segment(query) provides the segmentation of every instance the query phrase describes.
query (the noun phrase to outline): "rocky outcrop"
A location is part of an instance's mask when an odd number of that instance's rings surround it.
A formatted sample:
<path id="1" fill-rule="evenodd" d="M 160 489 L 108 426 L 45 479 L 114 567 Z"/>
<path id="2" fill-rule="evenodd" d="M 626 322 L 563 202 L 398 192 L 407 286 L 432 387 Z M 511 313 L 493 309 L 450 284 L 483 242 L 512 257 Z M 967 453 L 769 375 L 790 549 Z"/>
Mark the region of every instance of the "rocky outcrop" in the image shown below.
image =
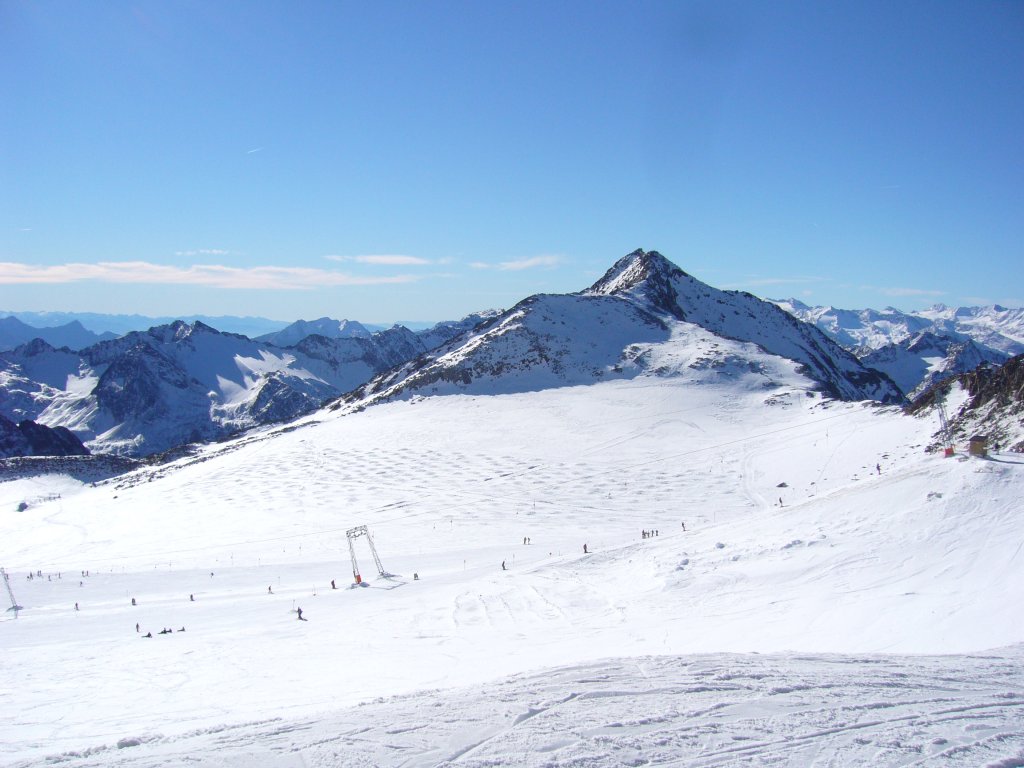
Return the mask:
<path id="1" fill-rule="evenodd" d="M 16 424 L 0 414 L 0 458 L 32 456 L 87 456 L 89 452 L 78 438 L 70 431 L 62 427 L 51 428 L 27 419 Z"/>
<path id="2" fill-rule="evenodd" d="M 939 382 L 924 390 L 907 408 L 909 413 L 920 416 L 929 414 L 939 401 L 946 402 L 954 387 L 960 388 L 969 396 L 960 408 L 948 414 L 951 436 L 956 441 L 963 441 L 976 434 L 986 435 L 990 446 L 1024 453 L 1024 355 L 1018 355 L 998 366 L 985 363 L 970 371 Z M 937 439 L 930 448 L 935 449 L 940 444 Z"/>

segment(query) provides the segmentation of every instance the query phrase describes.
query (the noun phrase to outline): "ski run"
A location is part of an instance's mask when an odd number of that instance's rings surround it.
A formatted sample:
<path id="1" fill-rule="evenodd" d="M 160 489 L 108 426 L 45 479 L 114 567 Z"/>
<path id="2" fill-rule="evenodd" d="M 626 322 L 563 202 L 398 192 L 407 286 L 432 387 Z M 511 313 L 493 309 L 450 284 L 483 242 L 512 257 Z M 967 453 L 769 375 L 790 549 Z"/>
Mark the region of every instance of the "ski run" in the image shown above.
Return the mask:
<path id="1" fill-rule="evenodd" d="M 771 387 L 748 367 L 704 383 L 652 377 L 505 395 L 414 397 L 354 412 L 322 411 L 286 428 L 265 429 L 166 464 L 94 484 L 55 474 L 0 483 L 0 558 L 22 611 L 1 614 L 0 763 L 6 766 L 693 766 L 1024 766 L 1024 515 L 1024 456 L 996 453 L 987 458 L 927 452 L 939 425 L 934 413 L 912 418 L 893 407 L 825 400 L 790 365 L 774 372 Z M 351 539 L 363 584 L 355 587 L 347 532 L 361 525 L 369 535 Z"/>

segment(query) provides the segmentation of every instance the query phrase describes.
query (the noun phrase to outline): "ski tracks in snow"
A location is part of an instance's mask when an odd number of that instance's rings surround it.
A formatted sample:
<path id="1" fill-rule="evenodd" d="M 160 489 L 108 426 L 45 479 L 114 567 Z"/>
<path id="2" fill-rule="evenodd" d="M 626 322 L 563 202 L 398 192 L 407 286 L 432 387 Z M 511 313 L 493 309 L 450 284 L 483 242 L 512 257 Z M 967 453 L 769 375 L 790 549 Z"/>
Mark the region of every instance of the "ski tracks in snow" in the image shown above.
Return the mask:
<path id="1" fill-rule="evenodd" d="M 146 735 L 34 762 L 14 763 L 15 768 L 46 764 L 78 768 L 97 765 L 154 768 L 185 763 L 202 768 L 293 766 L 336 768 L 343 766 L 461 767 L 522 766 L 529 768 L 594 767 L 630 765 L 713 766 L 781 765 L 786 766 L 869 765 L 887 768 L 918 766 L 1020 766 L 1024 760 L 1024 647 L 979 656 L 696 655 L 613 660 L 519 675 L 473 687 L 396 696 L 329 713 L 312 720 L 275 720 L 204 729 L 177 736 Z"/>

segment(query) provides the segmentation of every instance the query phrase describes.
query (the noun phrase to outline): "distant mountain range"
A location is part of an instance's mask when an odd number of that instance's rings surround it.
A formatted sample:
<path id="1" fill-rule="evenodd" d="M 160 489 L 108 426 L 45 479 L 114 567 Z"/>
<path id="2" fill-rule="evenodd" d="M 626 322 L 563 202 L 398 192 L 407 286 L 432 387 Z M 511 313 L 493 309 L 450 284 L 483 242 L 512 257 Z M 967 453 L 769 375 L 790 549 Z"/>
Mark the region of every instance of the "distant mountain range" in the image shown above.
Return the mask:
<path id="1" fill-rule="evenodd" d="M 305 414 L 382 372 L 426 352 L 421 336 L 401 326 L 378 332 L 332 338 L 314 334 L 287 348 L 216 330 L 200 322 L 175 322 L 90 345 L 80 350 L 58 349 L 39 338 L 0 354 L 0 413 L 13 422 L 34 421 L 48 426 L 68 428 L 94 452 L 138 457 L 162 452 L 187 442 L 208 441 L 257 425 L 290 419 Z M 475 322 L 474 318 L 432 329 L 427 338 L 448 338 Z"/>
<path id="2" fill-rule="evenodd" d="M 287 322 L 258 317 L 186 315 L 176 317 L 91 313 L 63 312 L 33 312 L 0 310 L 0 317 L 13 317 L 30 326 L 40 329 L 44 329 L 76 322 L 97 335 L 110 334 L 114 336 L 120 336 L 133 331 L 144 331 L 155 326 L 169 324 L 179 320 L 188 323 L 199 322 L 225 332 L 242 334 L 252 337 L 283 329 Z"/>
<path id="3" fill-rule="evenodd" d="M 170 324 L 179 320 L 187 323 L 198 322 L 225 332 L 239 334 L 258 339 L 289 327 L 289 322 L 253 316 L 215 316 L 201 315 L 153 316 L 94 313 L 10 311 L 0 310 L 0 318 L 12 317 L 37 330 L 37 335 L 28 339 L 40 337 L 57 347 L 46 335 L 38 336 L 39 331 L 76 323 L 96 336 L 106 338 L 120 336 L 133 331 L 144 331 L 156 326 Z M 434 327 L 435 323 L 403 320 L 396 323 L 418 332 Z M 329 329 L 330 322 L 341 324 L 347 322 L 323 318 L 316 321 L 309 321 L 307 325 L 325 324 L 318 332 L 322 335 L 332 336 Z M 369 332 L 383 330 L 392 326 L 363 323 L 362 327 Z M 306 321 L 300 321 L 291 325 L 301 324 Z"/>
<path id="4" fill-rule="evenodd" d="M 884 310 L 843 310 L 832 307 L 809 306 L 795 299 L 774 301 L 781 307 L 803 321 L 813 324 L 858 356 L 865 364 L 889 375 L 910 399 L 938 381 L 972 371 L 981 363 L 1000 365 L 1013 355 L 1024 353 L 1024 309 L 1009 309 L 995 305 L 987 307 L 950 308 L 940 304 L 920 312 L 905 313 L 891 307 Z"/>
<path id="5" fill-rule="evenodd" d="M 983 364 L 1001 365 L 1009 358 L 1007 354 L 958 335 L 941 336 L 931 331 L 924 331 L 897 343 L 886 345 L 859 358 L 864 364 L 887 374 L 910 399 L 936 382 L 963 373 L 971 371 Z"/>
<path id="6" fill-rule="evenodd" d="M 343 320 L 339 321 L 326 317 L 310 321 L 299 320 L 278 331 L 258 336 L 255 340 L 269 343 L 283 347 L 292 346 L 299 343 L 308 336 L 317 335 L 332 339 L 343 338 L 367 338 L 371 337 L 371 331 L 361 324 L 355 321 Z"/>
<path id="7" fill-rule="evenodd" d="M 0 322 L 0 337 L 17 345 L 0 353 L 0 413 L 13 425 L 25 423 L 70 430 L 92 452 L 138 457 L 166 451 L 188 442 L 207 441 L 262 424 L 293 419 L 337 399 L 337 407 L 363 407 L 382 400 L 448 393 L 495 394 L 643 376 L 685 376 L 697 383 L 726 378 L 748 388 L 792 380 L 794 393 L 815 391 L 837 399 L 900 403 L 949 377 L 1001 363 L 1024 348 L 1024 311 L 997 307 L 903 313 L 893 309 L 849 311 L 808 306 L 796 301 L 764 301 L 748 293 L 720 290 L 700 282 L 656 252 L 637 250 L 616 262 L 598 282 L 575 294 L 529 296 L 507 311 L 488 311 L 414 332 L 403 325 L 382 330 L 353 321 L 326 318 L 283 325 L 258 318 L 245 318 L 249 325 L 267 323 L 276 326 L 255 338 L 218 329 L 200 321 L 176 321 L 102 340 L 75 319 L 58 327 L 32 329 L 14 317 Z M 8 427 L 10 446 L 21 445 Z M 44 313 L 49 321 L 65 315 Z"/>
<path id="8" fill-rule="evenodd" d="M 0 318 L 0 350 L 9 350 L 35 339 L 42 339 L 55 348 L 66 347 L 77 350 L 104 340 L 116 338 L 116 334 L 108 332 L 97 334 L 87 330 L 76 319 L 63 325 L 40 328 L 31 326 L 12 316 Z"/>
<path id="9" fill-rule="evenodd" d="M 999 306 L 950 308 L 940 304 L 923 311 L 907 313 L 890 307 L 880 311 L 871 309 L 857 310 L 845 310 L 827 306 L 809 306 L 795 299 L 772 300 L 799 319 L 815 325 L 838 342 L 860 356 L 893 344 L 898 344 L 926 332 L 960 341 L 971 339 L 988 348 L 1004 352 L 1008 356 L 1024 353 L 1024 308 L 1009 309 Z"/>

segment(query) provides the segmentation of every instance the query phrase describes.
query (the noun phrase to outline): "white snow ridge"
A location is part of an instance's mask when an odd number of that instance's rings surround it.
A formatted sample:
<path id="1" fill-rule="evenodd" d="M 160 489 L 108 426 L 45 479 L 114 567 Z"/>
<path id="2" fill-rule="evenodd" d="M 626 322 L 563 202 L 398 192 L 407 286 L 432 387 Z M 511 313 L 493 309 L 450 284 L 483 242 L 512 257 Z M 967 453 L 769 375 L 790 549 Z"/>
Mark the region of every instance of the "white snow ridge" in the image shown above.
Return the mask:
<path id="1" fill-rule="evenodd" d="M 594 378 L 569 351 L 541 374 L 560 385 L 541 389 L 520 369 L 502 393 L 495 352 L 458 346 L 475 379 L 464 391 L 441 378 L 379 404 L 350 403 L 95 485 L 53 475 L 0 482 L 0 558 L 21 611 L 1 613 L 0 764 L 7 766 L 690 766 L 1024 766 L 1024 515 L 1024 456 L 997 452 L 986 458 L 925 452 L 939 426 L 934 411 L 908 417 L 898 406 L 830 400 L 804 365 L 682 321 L 640 325 L 621 367 Z M 540 331 L 571 317 L 572 299 L 535 302 L 485 331 L 524 359 Z M 381 575 L 363 536 L 352 541 L 364 587 L 355 587 L 346 530 L 366 525 L 381 560 Z M 602 318 L 633 311 L 601 298 L 586 305 Z M 598 346 L 585 359 L 602 364 L 612 352 Z"/>

